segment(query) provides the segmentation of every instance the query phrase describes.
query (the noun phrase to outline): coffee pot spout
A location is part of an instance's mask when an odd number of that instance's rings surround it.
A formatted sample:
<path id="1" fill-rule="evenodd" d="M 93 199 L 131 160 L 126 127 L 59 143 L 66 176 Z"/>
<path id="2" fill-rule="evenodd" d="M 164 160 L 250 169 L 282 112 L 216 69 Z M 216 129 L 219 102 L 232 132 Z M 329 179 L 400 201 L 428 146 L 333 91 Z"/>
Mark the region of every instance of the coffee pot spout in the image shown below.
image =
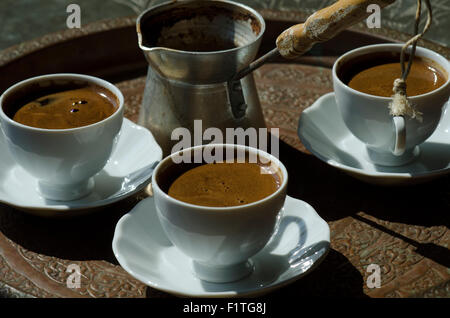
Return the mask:
<path id="1" fill-rule="evenodd" d="M 144 53 L 151 67 L 155 68 L 157 72 L 167 79 L 193 84 L 225 83 L 250 64 L 256 57 L 265 29 L 265 22 L 260 14 L 247 6 L 223 0 L 202 1 L 194 0 L 168 2 L 151 8 L 140 15 L 137 20 L 137 31 L 139 46 Z"/>

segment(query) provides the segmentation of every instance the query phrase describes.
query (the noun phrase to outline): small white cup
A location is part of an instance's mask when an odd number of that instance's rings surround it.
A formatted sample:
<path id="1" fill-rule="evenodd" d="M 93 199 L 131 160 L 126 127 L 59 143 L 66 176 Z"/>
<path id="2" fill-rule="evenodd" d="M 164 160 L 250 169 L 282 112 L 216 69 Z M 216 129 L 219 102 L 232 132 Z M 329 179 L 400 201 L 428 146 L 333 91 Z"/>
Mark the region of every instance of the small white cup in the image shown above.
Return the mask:
<path id="1" fill-rule="evenodd" d="M 175 163 L 173 159 L 178 153 L 172 154 L 162 160 L 153 172 L 152 183 L 156 208 L 162 226 L 169 240 L 181 251 L 193 260 L 193 271 L 202 280 L 219 283 L 238 280 L 248 275 L 254 269 L 249 258 L 261 250 L 267 243 L 275 231 L 279 213 L 285 202 L 288 175 L 285 167 L 278 159 L 266 152 L 250 147 L 228 144 L 219 145 L 205 145 L 184 149 L 183 152 L 193 153 L 197 151 L 210 151 L 211 147 L 222 147 L 228 149 L 232 148 L 252 154 L 257 154 L 266 160 L 270 160 L 281 178 L 281 185 L 274 193 L 258 201 L 245 205 L 229 207 L 209 207 L 186 203 L 169 196 L 162 188 L 167 187 L 169 178 L 167 171 L 173 170 Z"/>
<path id="2" fill-rule="evenodd" d="M 346 64 L 353 64 L 358 57 L 376 52 L 400 52 L 403 44 L 378 44 L 358 48 L 348 52 L 337 59 L 332 70 L 332 75 L 336 102 L 345 123 L 354 136 L 366 144 L 368 160 L 378 165 L 391 166 L 397 166 L 409 163 L 419 155 L 420 151 L 418 146 L 431 136 L 439 122 L 445 105 L 449 98 L 450 90 L 450 64 L 446 58 L 428 49 L 420 47 L 416 47 L 416 56 L 430 59 L 440 66 L 446 73 L 447 79 L 446 83 L 437 89 L 425 94 L 407 97 L 417 110 L 423 113 L 423 121 L 397 116 L 390 116 L 388 106 L 392 98 L 375 96 L 360 92 L 351 88 L 344 83 L 339 76 L 341 68 Z"/>
<path id="3" fill-rule="evenodd" d="M 44 198 L 52 200 L 65 201 L 78 199 L 87 195 L 91 192 L 94 186 L 93 176 L 103 168 L 110 156 L 117 142 L 123 119 L 123 109 L 124 99 L 120 90 L 111 83 L 95 77 L 78 74 L 67 74 L 61 73 L 34 77 L 15 84 L 4 92 L 0 98 L 0 121 L 2 130 L 13 158 L 21 167 L 38 180 L 38 190 Z M 118 108 L 111 116 L 99 122 L 86 126 L 68 129 L 44 129 L 27 126 L 14 121 L 5 112 L 7 105 L 23 98 L 28 94 L 39 94 L 39 90 L 49 87 L 62 87 L 70 83 L 80 85 L 95 84 L 108 90 L 117 98 Z"/>

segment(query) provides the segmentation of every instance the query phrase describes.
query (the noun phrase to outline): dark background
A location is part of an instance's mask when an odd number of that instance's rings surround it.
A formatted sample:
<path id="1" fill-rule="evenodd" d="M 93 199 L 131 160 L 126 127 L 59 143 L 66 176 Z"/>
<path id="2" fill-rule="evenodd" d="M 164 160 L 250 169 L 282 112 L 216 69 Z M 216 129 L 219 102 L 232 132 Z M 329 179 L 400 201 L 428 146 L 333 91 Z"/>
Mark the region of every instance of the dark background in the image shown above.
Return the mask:
<path id="1" fill-rule="evenodd" d="M 56 32 L 67 28 L 66 20 L 69 15 L 66 11 L 67 6 L 72 3 L 78 4 L 81 8 L 81 21 L 82 25 L 99 20 L 136 15 L 147 7 L 163 2 L 163 0 L 0 0 L 0 50 L 41 36 L 52 32 Z M 406 33 L 412 33 L 417 0 L 397 0 L 394 4 L 382 10 L 381 18 L 382 26 Z M 432 27 L 424 38 L 450 47 L 450 0 L 432 0 L 434 21 Z M 258 9 L 265 8 L 283 10 L 299 10 L 311 13 L 336 1 L 333 0 L 236 0 Z"/>

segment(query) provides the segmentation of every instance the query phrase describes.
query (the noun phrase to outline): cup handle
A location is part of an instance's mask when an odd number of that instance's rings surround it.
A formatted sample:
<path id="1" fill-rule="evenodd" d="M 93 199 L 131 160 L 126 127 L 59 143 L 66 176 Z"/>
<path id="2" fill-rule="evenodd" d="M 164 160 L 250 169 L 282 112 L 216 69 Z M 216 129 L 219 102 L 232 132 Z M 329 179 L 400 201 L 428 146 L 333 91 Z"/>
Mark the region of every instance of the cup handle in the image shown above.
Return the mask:
<path id="1" fill-rule="evenodd" d="M 394 147 L 392 151 L 393 155 L 398 156 L 402 155 L 405 151 L 406 141 L 406 127 L 405 120 L 403 116 L 394 116 L 393 118 L 393 122 L 395 133 L 395 140 Z"/>

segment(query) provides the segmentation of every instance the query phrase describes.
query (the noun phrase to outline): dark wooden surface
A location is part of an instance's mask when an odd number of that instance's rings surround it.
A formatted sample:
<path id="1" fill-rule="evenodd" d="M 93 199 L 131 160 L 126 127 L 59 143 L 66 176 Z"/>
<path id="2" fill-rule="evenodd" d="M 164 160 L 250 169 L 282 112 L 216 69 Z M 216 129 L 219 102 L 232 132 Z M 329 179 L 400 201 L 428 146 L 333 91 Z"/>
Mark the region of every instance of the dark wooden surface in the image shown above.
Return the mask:
<path id="1" fill-rule="evenodd" d="M 403 41 L 407 38 L 404 34 L 384 29 L 368 33 L 357 26 L 325 44 L 316 46 L 308 55 L 295 62 L 281 60 L 265 65 L 254 73 L 267 126 L 281 128 L 280 159 L 289 171 L 288 195 L 309 202 L 329 224 L 331 231 L 331 250 L 321 265 L 306 277 L 269 295 L 269 297 L 306 296 L 390 297 L 450 297 L 450 256 L 449 247 L 450 177 L 446 176 L 426 184 L 410 187 L 385 188 L 362 183 L 325 164 L 306 151 L 296 134 L 298 120 L 302 111 L 324 93 L 332 91 L 330 67 L 337 56 L 350 49 L 373 43 Z M 173 297 L 148 287 L 129 276 L 119 265 L 112 252 L 111 244 L 115 226 L 119 218 L 148 194 L 143 191 L 137 195 L 86 216 L 66 219 L 48 219 L 35 217 L 14 209 L 4 204 L 0 204 L 0 295 L 9 297 Z M 0 93 L 14 83 L 32 76 L 58 72 L 73 72 L 91 74 L 115 82 L 124 93 L 126 106 L 125 116 L 136 122 L 145 82 L 146 62 L 137 45 L 133 17 L 106 21 L 90 25 L 81 31 L 70 30 L 50 35 L 0 52 L 0 88 Z M 260 54 L 273 49 L 275 37 L 287 27 L 305 18 L 302 12 L 283 12 L 264 10 L 263 14 L 268 24 Z M 79 264 L 82 274 L 80 289 L 66 288 L 67 267 L 71 264 Z M 366 282 L 368 277 L 367 266 L 373 263 L 381 266 L 381 289 L 368 289 Z M 420 43 L 449 57 L 450 49 L 428 42 Z"/>

